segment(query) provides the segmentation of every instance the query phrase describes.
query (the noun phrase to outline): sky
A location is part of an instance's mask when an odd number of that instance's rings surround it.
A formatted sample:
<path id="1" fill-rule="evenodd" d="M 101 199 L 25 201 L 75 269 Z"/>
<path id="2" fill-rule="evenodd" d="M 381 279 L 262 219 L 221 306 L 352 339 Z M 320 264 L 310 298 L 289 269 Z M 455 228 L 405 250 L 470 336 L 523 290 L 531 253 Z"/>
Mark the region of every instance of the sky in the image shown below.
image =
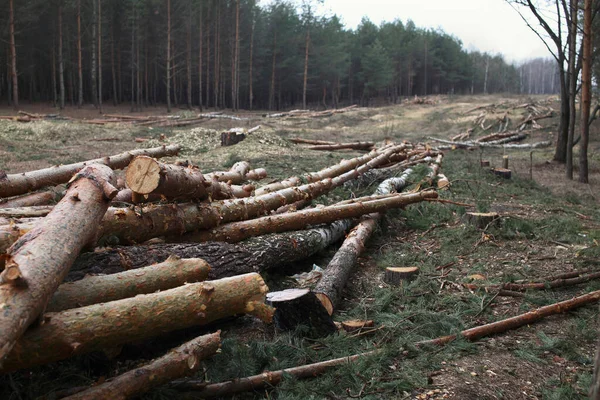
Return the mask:
<path id="1" fill-rule="evenodd" d="M 417 27 L 439 29 L 460 39 L 467 50 L 478 50 L 495 54 L 502 53 L 509 62 L 517 62 L 537 57 L 547 57 L 551 56 L 544 44 L 529 28 L 514 9 L 504 0 L 324 0 L 324 5 L 319 7 L 319 12 L 330 15 L 338 14 L 347 28 L 355 29 L 364 15 L 377 25 L 384 21 L 392 21 L 399 18 L 403 23 L 411 18 Z M 260 4 L 268 4 L 270 0 L 261 0 Z"/>

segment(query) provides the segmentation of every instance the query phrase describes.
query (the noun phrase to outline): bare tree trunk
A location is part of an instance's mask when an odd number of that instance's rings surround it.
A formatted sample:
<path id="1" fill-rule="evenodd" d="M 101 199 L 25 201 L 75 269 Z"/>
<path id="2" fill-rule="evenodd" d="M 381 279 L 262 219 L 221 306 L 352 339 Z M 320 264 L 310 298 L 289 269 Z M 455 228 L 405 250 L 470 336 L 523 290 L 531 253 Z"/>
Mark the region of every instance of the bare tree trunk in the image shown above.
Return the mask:
<path id="1" fill-rule="evenodd" d="M 102 54 L 102 11 L 101 6 L 102 0 L 98 0 L 98 101 L 99 111 L 102 115 Z"/>
<path id="2" fill-rule="evenodd" d="M 15 36 L 14 15 L 14 11 L 13 0 L 9 0 L 9 38 L 10 44 L 11 64 L 10 72 L 12 79 L 12 103 L 14 108 L 17 109 L 19 105 L 18 83 L 17 64 L 16 66 L 17 57 L 16 53 Z"/>
<path id="3" fill-rule="evenodd" d="M 220 10 L 221 6 L 218 0 L 216 4 L 215 15 L 215 26 L 214 31 L 215 35 L 214 40 L 214 101 L 214 107 L 217 108 L 219 107 L 219 92 L 220 66 L 219 62 L 220 52 Z"/>
<path id="4" fill-rule="evenodd" d="M 57 88 L 56 71 L 56 40 L 54 36 L 53 38 L 52 49 L 52 66 L 51 70 L 52 74 L 52 91 L 53 107 L 57 107 L 58 103 L 57 92 L 58 92 Z"/>
<path id="5" fill-rule="evenodd" d="M 136 75 L 137 79 L 136 92 L 137 97 L 136 102 L 136 106 L 139 111 L 143 110 L 142 109 L 141 102 L 142 91 L 141 76 L 141 60 L 140 56 L 141 42 L 139 32 L 139 28 L 136 24 L 136 43 L 137 41 L 136 50 Z"/>
<path id="6" fill-rule="evenodd" d="M 207 26 L 206 43 L 206 81 L 206 93 L 205 104 L 208 109 L 210 100 L 210 63 L 211 58 L 210 49 L 210 25 Z M 211 13 L 211 7 L 212 1 L 208 0 L 207 16 L 210 21 Z"/>
<path id="7" fill-rule="evenodd" d="M 579 159 L 579 181 L 583 183 L 588 183 L 588 154 L 590 109 L 591 103 L 591 88 L 592 80 L 591 76 L 592 58 L 592 4 L 591 0 L 586 0 L 584 11 L 583 55 L 582 72 L 582 103 L 581 126 L 582 131 L 581 138 Z"/>
<path id="8" fill-rule="evenodd" d="M 115 52 L 114 45 L 115 41 L 114 26 L 114 19 L 111 25 L 111 63 L 112 81 L 113 97 L 113 105 L 116 106 L 118 102 L 117 85 L 117 78 L 115 62 Z"/>
<path id="9" fill-rule="evenodd" d="M 252 16 L 252 24 L 250 40 L 249 68 L 248 76 L 249 82 L 249 109 L 252 110 L 253 108 L 253 57 L 254 39 L 255 25 L 256 21 L 254 20 L 254 16 Z"/>
<path id="10" fill-rule="evenodd" d="M 136 111 L 135 98 L 135 57 L 134 59 L 135 51 L 135 28 L 137 24 L 136 17 L 137 17 L 136 13 L 135 4 L 136 3 L 132 2 L 132 13 L 133 19 L 132 17 L 131 32 L 131 60 L 130 64 L 131 72 L 131 85 L 130 83 L 131 91 L 131 112 Z M 167 73 L 168 75 L 168 68 Z M 167 87 L 168 89 L 168 82 Z M 169 98 L 166 99 L 169 100 Z"/>
<path id="11" fill-rule="evenodd" d="M 198 84 L 199 104 L 199 108 L 202 113 L 203 107 L 203 3 L 200 3 L 199 8 L 199 51 L 198 74 L 199 80 Z"/>
<path id="12" fill-rule="evenodd" d="M 78 63 L 78 107 L 81 108 L 83 104 L 83 84 L 82 61 L 82 55 L 81 32 L 81 0 L 77 0 L 77 41 Z"/>
<path id="13" fill-rule="evenodd" d="M 62 16 L 62 1 L 59 1 L 58 6 L 58 54 L 59 76 L 59 81 L 60 99 L 59 106 L 61 110 L 64 109 L 65 103 L 65 94 L 64 71 L 63 48 Z"/>
<path id="14" fill-rule="evenodd" d="M 239 66 L 239 46 L 240 42 L 239 35 L 239 12 L 240 4 L 239 0 L 236 0 L 236 7 L 235 11 L 236 15 L 235 30 L 235 44 L 234 61 L 233 59 L 234 67 L 234 80 L 233 87 L 234 87 L 232 103 L 233 103 L 233 109 L 237 110 L 239 106 L 239 85 L 238 78 L 239 74 L 238 70 Z"/>
<path id="15" fill-rule="evenodd" d="M 269 110 L 273 110 L 275 94 L 275 85 L 276 71 L 275 73 L 276 65 L 276 50 L 277 38 L 277 34 L 275 31 L 274 36 L 273 43 L 272 66 L 271 80 L 269 90 L 269 104 L 268 106 Z"/>
<path id="16" fill-rule="evenodd" d="M 571 13 L 569 29 L 569 51 L 568 70 L 569 86 L 570 90 L 569 97 L 569 113 L 570 117 L 569 121 L 566 151 L 566 178 L 573 180 L 573 144 L 576 119 L 576 102 L 577 78 L 576 61 L 577 31 L 578 27 L 577 25 L 578 9 L 577 0 L 570 0 L 570 13 Z"/>
<path id="17" fill-rule="evenodd" d="M 93 15 L 92 16 L 92 36 L 91 34 L 92 46 L 91 52 L 92 60 L 91 70 L 92 90 L 92 99 L 94 106 L 97 106 L 98 95 L 97 82 L 96 80 L 97 76 L 97 48 L 96 50 L 97 40 L 96 26 L 97 20 L 97 11 L 96 0 L 92 0 Z"/>
<path id="18" fill-rule="evenodd" d="M 187 93 L 187 107 L 190 111 L 192 108 L 192 44 L 192 4 L 192 0 L 188 0 L 188 6 L 187 10 L 188 14 L 187 18 L 186 35 L 186 63 Z"/>
<path id="19" fill-rule="evenodd" d="M 309 52 L 310 34 L 310 30 L 308 26 L 306 30 L 305 47 L 305 60 L 304 65 L 303 88 L 303 109 L 307 108 L 306 98 L 307 86 L 308 68 Z"/>
<path id="20" fill-rule="evenodd" d="M 171 111 L 171 97 L 170 93 L 171 81 L 171 0 L 167 0 L 167 44 L 166 67 L 166 86 L 167 108 L 167 112 L 170 113 Z"/>

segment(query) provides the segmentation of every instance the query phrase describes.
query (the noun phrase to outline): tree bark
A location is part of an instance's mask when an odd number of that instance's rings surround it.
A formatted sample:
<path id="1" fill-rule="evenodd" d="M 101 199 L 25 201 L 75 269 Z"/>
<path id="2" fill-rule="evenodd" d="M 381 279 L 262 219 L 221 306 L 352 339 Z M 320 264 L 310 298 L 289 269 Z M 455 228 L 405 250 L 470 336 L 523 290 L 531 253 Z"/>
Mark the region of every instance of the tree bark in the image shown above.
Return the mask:
<path id="1" fill-rule="evenodd" d="M 92 92 L 92 100 L 94 105 L 97 106 L 98 95 L 97 82 L 97 57 L 97 48 L 96 50 L 97 42 L 96 24 L 97 22 L 97 4 L 96 2 L 100 0 L 92 0 L 92 7 L 93 11 L 92 20 L 92 36 L 91 34 L 92 46 L 91 52 L 92 60 L 91 70 Z"/>
<path id="2" fill-rule="evenodd" d="M 78 64 L 78 107 L 81 108 L 83 104 L 83 84 L 82 61 L 82 55 L 81 32 L 81 0 L 77 0 L 77 42 Z"/>
<path id="3" fill-rule="evenodd" d="M 254 42 L 254 38 L 255 24 L 254 15 L 252 15 L 252 19 L 250 39 L 249 67 L 248 77 L 249 83 L 249 110 L 253 110 L 253 96 L 254 98 L 253 91 L 253 58 Z"/>
<path id="4" fill-rule="evenodd" d="M 58 48 L 59 77 L 60 102 L 59 104 L 61 110 L 64 109 L 65 103 L 65 94 L 64 71 L 63 48 L 62 16 L 62 1 L 59 1 L 58 6 L 58 41 L 59 39 Z"/>
<path id="5" fill-rule="evenodd" d="M 6 373 L 19 369 L 28 368 L 68 358 L 72 356 L 114 347 L 133 341 L 139 341 L 177 330 L 210 323 L 219 319 L 245 313 L 251 313 L 262 316 L 264 310 L 256 306 L 264 301 L 268 289 L 260 275 L 252 273 L 214 281 L 195 283 L 156 293 L 54 313 L 45 314 L 45 323 L 30 330 L 20 339 L 0 369 L 0 373 Z"/>
<path id="6" fill-rule="evenodd" d="M 171 111 L 171 97 L 170 93 L 171 81 L 171 0 L 167 0 L 167 44 L 166 67 L 166 86 L 167 108 L 167 112 L 170 113 Z"/>
<path id="7" fill-rule="evenodd" d="M 178 287 L 188 283 L 192 283 L 206 280 L 211 268 L 203 259 L 195 258 L 181 259 L 175 256 L 171 256 L 161 263 L 147 266 L 142 268 L 109 275 L 87 276 L 75 282 L 62 283 L 52 297 L 46 309 L 47 312 L 56 312 L 69 309 L 134 297 L 140 294 L 146 294 Z"/>
<path id="8" fill-rule="evenodd" d="M 176 155 L 181 148 L 177 145 L 171 145 L 153 148 L 134 150 L 112 156 L 77 163 L 58 166 L 22 173 L 6 175 L 4 178 L 0 178 L 0 198 L 19 195 L 48 186 L 52 186 L 68 182 L 71 177 L 81 169 L 86 166 L 92 164 L 103 164 L 108 166 L 113 169 L 124 169 L 137 155 L 147 155 L 153 157 L 160 157 Z"/>
<path id="9" fill-rule="evenodd" d="M 190 111 L 192 107 L 192 41 L 192 14 L 191 1 L 193 0 L 188 0 L 188 5 L 187 10 L 188 14 L 186 20 L 187 20 L 186 33 L 186 60 L 187 98 L 187 107 Z"/>
<path id="10" fill-rule="evenodd" d="M 284 268 L 291 263 L 308 258 L 341 239 L 352 224 L 350 220 L 341 220 L 326 226 L 306 230 L 277 234 L 266 235 L 250 239 L 238 244 L 231 244 L 219 242 L 167 244 L 158 244 L 135 246 L 115 246 L 81 254 L 73 266 L 67 280 L 78 280 L 89 274 L 112 274 L 132 269 L 142 268 L 148 265 L 165 261 L 169 256 L 174 255 L 183 258 L 201 258 L 210 264 L 209 279 L 218 279 L 253 272 L 260 272 Z"/>
<path id="11" fill-rule="evenodd" d="M 211 229 L 188 235 L 185 239 L 195 241 L 225 241 L 231 243 L 237 242 L 253 236 L 258 236 L 268 233 L 281 232 L 302 229 L 310 225 L 322 223 L 327 223 L 346 218 L 352 218 L 375 212 L 381 212 L 391 208 L 396 208 L 428 199 L 437 198 L 437 193 L 433 191 L 424 191 L 416 193 L 403 195 L 399 194 L 391 197 L 359 203 L 313 209 L 302 210 L 294 213 L 279 214 L 255 219 L 229 223 Z"/>
<path id="12" fill-rule="evenodd" d="M 201 113 L 203 109 L 203 78 L 202 80 L 203 74 L 203 7 L 204 7 L 203 3 L 200 3 L 199 8 L 199 18 L 198 22 L 199 38 L 199 49 L 198 70 L 198 74 L 199 80 L 198 85 L 199 107 Z"/>
<path id="13" fill-rule="evenodd" d="M 9 0 L 9 40 L 11 64 L 10 73 L 12 80 L 12 104 L 15 109 L 17 109 L 19 105 L 18 79 L 17 66 L 17 60 L 15 38 L 14 8 L 13 0 Z"/>
<path id="14" fill-rule="evenodd" d="M 570 12 L 571 16 L 569 22 L 569 59 L 568 66 L 569 86 L 570 90 L 569 97 L 569 104 L 570 114 L 566 150 L 566 178 L 573 180 L 573 144 L 576 119 L 576 102 L 577 80 L 576 60 L 577 32 L 578 28 L 577 24 L 578 14 L 578 7 L 577 0 L 570 0 Z"/>
<path id="15" fill-rule="evenodd" d="M 98 101 L 99 111 L 102 115 L 102 53 L 102 10 L 101 8 L 102 0 L 98 0 L 98 38 L 97 42 L 98 46 Z"/>
<path id="16" fill-rule="evenodd" d="M 591 0 L 586 0 L 584 8 L 584 22 L 583 45 L 582 82 L 582 91 L 581 138 L 579 160 L 579 182 L 588 183 L 588 155 L 589 133 L 589 126 L 591 99 L 592 71 L 591 73 L 592 63 L 592 7 Z"/>
<path id="17" fill-rule="evenodd" d="M 87 166 L 70 180 L 68 193 L 39 224 L 13 244 L 7 251 L 4 270 L 0 275 L 0 301 L 3 311 L 0 315 L 0 329 L 3 333 L 0 337 L 0 363 L 9 353 L 19 338 L 43 311 L 54 292 L 67 274 L 70 267 L 83 247 L 93 241 L 97 227 L 108 207 L 110 200 L 118 192 L 115 187 L 116 179 L 111 169 L 102 165 Z"/>
<path id="18" fill-rule="evenodd" d="M 64 398 L 68 400 L 117 399 L 127 399 L 147 392 L 153 388 L 164 384 L 176 379 L 190 375 L 197 371 L 202 365 L 200 361 L 217 353 L 221 343 L 220 330 L 216 333 L 200 336 L 170 351 L 165 355 L 141 367 L 137 368 L 71 396 Z"/>
<path id="19" fill-rule="evenodd" d="M 52 204 L 56 198 L 55 193 L 49 191 L 45 191 L 47 192 L 42 192 L 30 194 L 22 196 L 5 199 L 0 199 L 0 208 L 5 208 L 26 207 Z"/>
<path id="20" fill-rule="evenodd" d="M 305 47 L 305 58 L 304 63 L 303 86 L 303 109 L 306 109 L 307 107 L 306 95 L 307 91 L 308 69 L 309 53 L 310 31 L 309 27 L 306 28 Z M 307 24 L 311 23 L 307 20 Z"/>

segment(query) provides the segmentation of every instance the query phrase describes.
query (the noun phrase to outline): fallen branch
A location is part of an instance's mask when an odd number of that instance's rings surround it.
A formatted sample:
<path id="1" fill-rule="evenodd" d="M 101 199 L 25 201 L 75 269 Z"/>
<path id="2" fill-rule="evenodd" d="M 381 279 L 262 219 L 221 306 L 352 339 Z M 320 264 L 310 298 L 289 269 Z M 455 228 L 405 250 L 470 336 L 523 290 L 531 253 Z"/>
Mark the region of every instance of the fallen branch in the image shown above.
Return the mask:
<path id="1" fill-rule="evenodd" d="M 12 198 L 4 199 L 0 199 L 0 208 L 9 208 L 22 207 L 37 206 L 53 204 L 55 202 L 56 196 L 54 192 L 48 191 L 43 192 L 34 193 Z M 0 177 L 0 183 L 2 180 Z"/>

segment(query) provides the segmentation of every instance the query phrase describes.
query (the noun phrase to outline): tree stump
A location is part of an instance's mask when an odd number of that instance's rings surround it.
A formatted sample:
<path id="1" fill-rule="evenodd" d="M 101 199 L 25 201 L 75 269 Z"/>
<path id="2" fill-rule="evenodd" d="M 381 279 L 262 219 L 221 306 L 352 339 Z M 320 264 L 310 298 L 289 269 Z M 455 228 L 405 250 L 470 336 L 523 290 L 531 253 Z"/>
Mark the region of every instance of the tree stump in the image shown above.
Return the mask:
<path id="1" fill-rule="evenodd" d="M 498 221 L 500 216 L 495 212 L 485 213 L 467 212 L 464 218 L 466 223 L 468 223 L 473 226 L 479 229 L 484 229 L 490 225 Z"/>
<path id="2" fill-rule="evenodd" d="M 506 179 L 510 179 L 511 177 L 511 171 L 510 169 L 500 168 L 496 168 L 491 170 L 495 175 L 502 177 Z"/>
<path id="3" fill-rule="evenodd" d="M 419 271 L 418 267 L 387 267 L 385 273 L 384 278 L 384 282 L 393 286 L 399 286 L 403 281 L 412 279 L 418 275 Z"/>
<path id="4" fill-rule="evenodd" d="M 336 327 L 331 317 L 314 293 L 307 289 L 288 289 L 281 291 L 267 294 L 267 303 L 276 309 L 273 320 L 275 326 L 279 329 L 289 331 L 294 330 L 303 325 L 308 328 L 304 333 L 306 336 L 315 338 L 329 335 L 337 331 Z"/>
<path id="5" fill-rule="evenodd" d="M 221 146 L 229 146 L 234 145 L 242 141 L 246 138 L 246 134 L 240 133 L 233 131 L 227 131 L 221 133 Z"/>
<path id="6" fill-rule="evenodd" d="M 502 168 L 504 169 L 508 169 L 509 163 L 509 157 L 505 155 L 504 154 L 502 161 Z"/>

